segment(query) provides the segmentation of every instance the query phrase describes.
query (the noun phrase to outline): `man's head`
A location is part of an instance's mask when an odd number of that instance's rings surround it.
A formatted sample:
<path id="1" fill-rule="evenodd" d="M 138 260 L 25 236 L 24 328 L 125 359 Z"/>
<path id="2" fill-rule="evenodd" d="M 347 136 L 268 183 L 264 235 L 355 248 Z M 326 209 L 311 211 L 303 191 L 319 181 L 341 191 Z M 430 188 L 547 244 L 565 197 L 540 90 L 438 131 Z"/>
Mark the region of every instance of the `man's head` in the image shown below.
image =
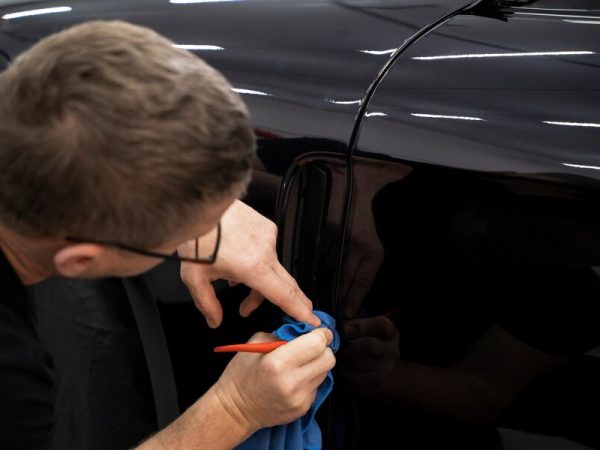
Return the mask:
<path id="1" fill-rule="evenodd" d="M 89 22 L 49 36 L 19 57 L 0 77 L 0 223 L 27 238 L 61 239 L 67 236 L 112 241 L 148 249 L 163 246 L 175 236 L 203 229 L 198 223 L 205 213 L 214 219 L 245 188 L 254 156 L 254 142 L 248 114 L 240 98 L 221 75 L 201 60 L 148 29 L 121 22 Z"/>

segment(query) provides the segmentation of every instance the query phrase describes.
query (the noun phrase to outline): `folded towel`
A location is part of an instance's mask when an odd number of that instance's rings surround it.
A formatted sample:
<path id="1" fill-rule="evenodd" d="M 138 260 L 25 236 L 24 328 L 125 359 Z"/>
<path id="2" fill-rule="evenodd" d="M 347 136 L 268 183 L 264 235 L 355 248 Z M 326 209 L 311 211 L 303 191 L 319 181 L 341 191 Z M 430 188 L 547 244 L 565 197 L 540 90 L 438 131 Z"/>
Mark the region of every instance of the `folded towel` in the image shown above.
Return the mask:
<path id="1" fill-rule="evenodd" d="M 320 428 L 314 417 L 318 409 L 330 393 L 333 387 L 333 376 L 329 371 L 323 383 L 318 387 L 315 400 L 306 415 L 288 424 L 259 430 L 237 448 L 237 450 L 322 450 L 322 440 Z M 280 339 L 290 341 L 316 328 L 304 322 L 299 322 L 288 316 L 284 318 L 284 324 L 272 333 Z M 319 311 L 313 311 L 319 317 L 322 323 L 321 327 L 326 327 L 332 330 L 334 336 L 330 346 L 335 353 L 339 349 L 340 339 L 335 327 L 335 319 L 326 313 Z"/>

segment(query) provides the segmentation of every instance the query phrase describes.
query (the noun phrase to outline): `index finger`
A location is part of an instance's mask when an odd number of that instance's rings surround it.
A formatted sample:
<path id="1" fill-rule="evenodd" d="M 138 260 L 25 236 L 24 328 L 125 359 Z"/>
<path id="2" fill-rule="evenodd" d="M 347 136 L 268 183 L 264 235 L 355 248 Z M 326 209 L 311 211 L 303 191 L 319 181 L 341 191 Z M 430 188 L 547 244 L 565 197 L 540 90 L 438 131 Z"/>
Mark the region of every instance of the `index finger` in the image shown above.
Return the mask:
<path id="1" fill-rule="evenodd" d="M 268 300 L 279 307 L 290 316 L 296 320 L 308 323 L 316 327 L 321 325 L 321 321 L 312 311 L 312 303 L 302 291 L 292 276 L 278 262 L 274 267 L 265 265 L 261 270 L 256 271 L 255 276 L 250 279 L 247 285 L 259 292 Z"/>

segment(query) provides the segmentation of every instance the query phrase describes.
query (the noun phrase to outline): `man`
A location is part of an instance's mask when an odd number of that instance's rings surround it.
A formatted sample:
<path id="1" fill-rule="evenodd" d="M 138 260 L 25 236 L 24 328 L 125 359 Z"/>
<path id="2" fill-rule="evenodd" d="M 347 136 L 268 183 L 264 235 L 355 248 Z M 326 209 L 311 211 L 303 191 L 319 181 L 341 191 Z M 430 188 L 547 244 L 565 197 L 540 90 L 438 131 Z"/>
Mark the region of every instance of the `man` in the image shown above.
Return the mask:
<path id="1" fill-rule="evenodd" d="M 240 309 L 245 316 L 259 305 L 264 295 L 294 317 L 318 325 L 308 301 L 268 249 L 258 253 L 263 258 L 245 257 L 243 246 L 249 242 L 262 249 L 257 236 L 237 237 L 232 224 L 250 218 L 249 227 L 266 225 L 237 200 L 246 187 L 255 150 L 247 110 L 223 77 L 202 61 L 149 30 L 121 22 L 94 22 L 80 25 L 48 37 L 25 53 L 0 76 L 0 284 L 0 425 L 3 448 L 45 448 L 51 440 L 53 391 L 51 370 L 47 355 L 35 334 L 33 318 L 24 287 L 55 276 L 86 278 L 135 275 L 151 268 L 178 248 L 187 262 L 182 264 L 183 276 L 211 327 L 219 326 L 222 311 L 209 283 L 217 277 L 248 284 L 253 290 Z M 145 442 L 138 448 L 192 448 L 217 450 L 234 447 L 260 428 L 286 423 L 304 414 L 314 399 L 316 389 L 336 361 L 327 346 L 332 333 L 322 327 L 266 355 L 237 354 L 216 383 L 175 422 Z M 222 229 L 223 238 L 216 265 L 205 265 L 214 261 L 216 234 Z M 273 339 L 264 333 L 253 336 L 254 341 Z"/>

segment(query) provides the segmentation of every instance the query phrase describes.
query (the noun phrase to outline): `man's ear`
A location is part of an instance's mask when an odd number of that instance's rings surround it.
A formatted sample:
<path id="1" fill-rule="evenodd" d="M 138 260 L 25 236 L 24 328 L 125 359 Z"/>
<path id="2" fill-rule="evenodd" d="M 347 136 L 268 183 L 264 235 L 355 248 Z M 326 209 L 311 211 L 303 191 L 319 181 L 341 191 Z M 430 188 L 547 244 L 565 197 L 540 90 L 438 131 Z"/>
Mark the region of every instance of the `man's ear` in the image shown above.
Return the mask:
<path id="1" fill-rule="evenodd" d="M 82 277 L 88 274 L 90 268 L 94 265 L 97 260 L 106 250 L 103 246 L 92 244 L 77 244 L 64 247 L 55 253 L 54 258 L 54 263 L 60 275 L 71 278 Z"/>

